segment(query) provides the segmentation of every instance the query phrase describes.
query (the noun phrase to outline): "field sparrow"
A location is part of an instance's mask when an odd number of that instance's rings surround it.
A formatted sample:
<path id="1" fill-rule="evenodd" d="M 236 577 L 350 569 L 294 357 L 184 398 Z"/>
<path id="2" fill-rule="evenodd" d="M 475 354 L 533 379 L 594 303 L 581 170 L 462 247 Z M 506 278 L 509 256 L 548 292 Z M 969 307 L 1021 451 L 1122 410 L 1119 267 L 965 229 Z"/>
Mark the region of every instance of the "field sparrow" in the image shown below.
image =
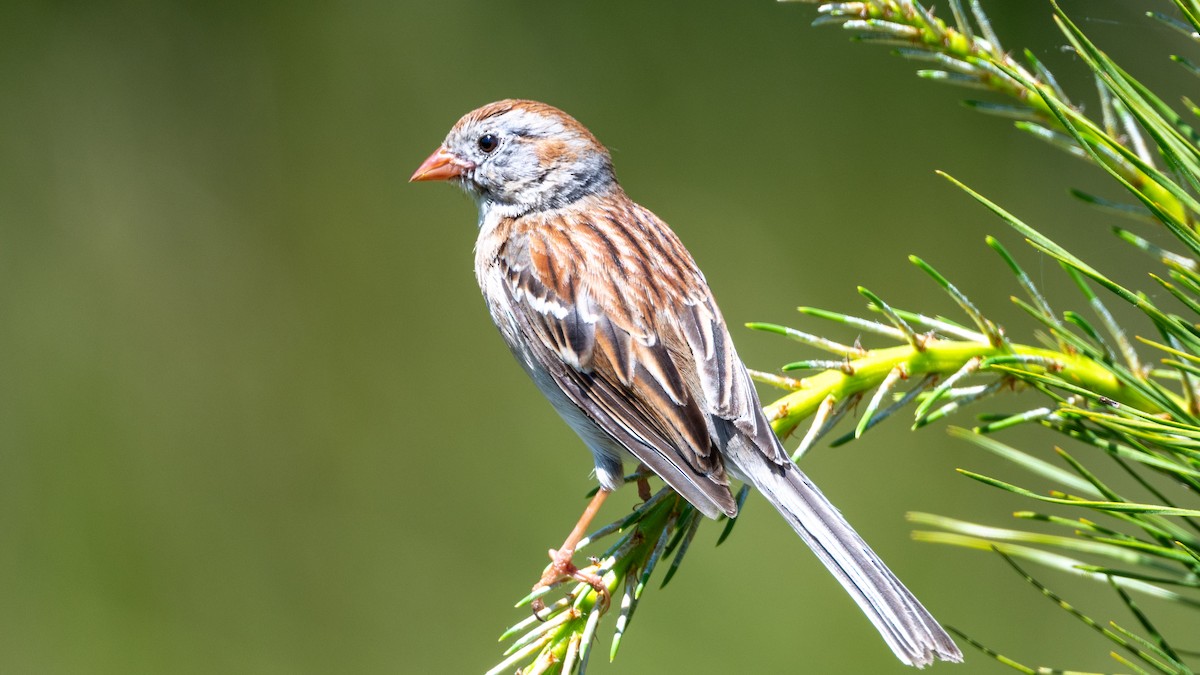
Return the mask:
<path id="1" fill-rule="evenodd" d="M 790 459 L 762 413 L 759 399 L 703 276 L 687 250 L 663 221 L 628 197 L 616 180 L 609 152 L 583 125 L 555 107 L 528 100 L 506 100 L 488 104 L 459 119 L 438 149 L 415 171 L 411 181 L 451 180 L 475 198 L 479 209 L 475 270 L 491 316 L 514 355 L 554 407 L 590 448 L 601 490 L 590 511 L 623 482 L 623 459 L 632 458 L 649 468 L 707 517 L 736 516 L 737 507 L 729 487 L 730 476 L 749 483 L 764 495 L 847 590 L 902 662 L 919 667 L 941 660 L 961 661 L 961 653 L 947 634 Z M 582 521 L 561 549 L 552 552 L 559 572 L 574 570 L 568 561 L 587 521 Z"/>

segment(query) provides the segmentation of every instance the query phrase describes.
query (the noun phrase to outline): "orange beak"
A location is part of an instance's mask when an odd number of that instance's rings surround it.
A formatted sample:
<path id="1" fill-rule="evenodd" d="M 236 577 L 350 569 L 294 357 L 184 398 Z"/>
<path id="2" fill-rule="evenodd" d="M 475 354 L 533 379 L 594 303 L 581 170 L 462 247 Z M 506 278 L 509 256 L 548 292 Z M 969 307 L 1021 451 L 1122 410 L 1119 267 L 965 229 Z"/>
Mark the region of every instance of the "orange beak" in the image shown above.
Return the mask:
<path id="1" fill-rule="evenodd" d="M 410 182 L 438 180 L 447 180 L 461 175 L 474 167 L 473 163 L 459 158 L 446 150 L 444 146 L 439 148 L 425 160 L 410 178 Z"/>

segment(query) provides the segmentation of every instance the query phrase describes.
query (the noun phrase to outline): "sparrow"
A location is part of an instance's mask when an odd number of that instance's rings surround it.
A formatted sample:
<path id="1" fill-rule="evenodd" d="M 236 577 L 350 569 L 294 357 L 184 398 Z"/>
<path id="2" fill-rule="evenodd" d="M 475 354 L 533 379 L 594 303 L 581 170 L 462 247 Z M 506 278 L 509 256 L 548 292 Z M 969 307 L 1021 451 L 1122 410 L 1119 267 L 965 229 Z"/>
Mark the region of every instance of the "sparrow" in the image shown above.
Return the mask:
<path id="1" fill-rule="evenodd" d="M 542 102 L 511 99 L 490 103 L 463 116 L 409 181 L 452 181 L 474 198 L 479 212 L 475 273 L 492 318 L 509 348 L 546 398 L 591 450 L 600 489 L 588 512 L 624 482 L 624 462 L 630 458 L 650 469 L 706 517 L 736 516 L 738 508 L 729 486 L 731 477 L 750 484 L 773 505 L 849 593 L 902 663 L 924 668 L 935 660 L 962 661 L 961 652 L 939 624 L 858 535 L 830 501 L 791 460 L 763 414 L 759 398 L 704 277 L 691 255 L 664 221 L 628 197 L 615 176 L 611 155 L 590 131 L 565 112 Z M 587 524 L 582 519 L 561 549 L 551 551 L 555 572 L 541 582 L 552 583 L 555 574 L 576 572 L 568 561 Z"/>

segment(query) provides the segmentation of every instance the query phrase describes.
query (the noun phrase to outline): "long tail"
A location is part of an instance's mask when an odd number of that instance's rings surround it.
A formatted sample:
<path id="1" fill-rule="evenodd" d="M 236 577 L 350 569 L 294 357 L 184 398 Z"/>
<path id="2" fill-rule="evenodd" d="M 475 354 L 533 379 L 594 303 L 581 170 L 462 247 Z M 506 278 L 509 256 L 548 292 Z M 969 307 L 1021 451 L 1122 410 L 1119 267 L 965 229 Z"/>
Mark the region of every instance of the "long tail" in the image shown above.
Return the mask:
<path id="1" fill-rule="evenodd" d="M 844 587 L 870 620 L 899 659 L 907 664 L 921 668 L 938 660 L 962 662 L 962 653 L 932 616 L 858 535 L 836 508 L 798 468 L 790 464 L 782 468 L 772 462 L 743 437 L 732 439 L 725 452 L 736 472 L 765 496 Z"/>

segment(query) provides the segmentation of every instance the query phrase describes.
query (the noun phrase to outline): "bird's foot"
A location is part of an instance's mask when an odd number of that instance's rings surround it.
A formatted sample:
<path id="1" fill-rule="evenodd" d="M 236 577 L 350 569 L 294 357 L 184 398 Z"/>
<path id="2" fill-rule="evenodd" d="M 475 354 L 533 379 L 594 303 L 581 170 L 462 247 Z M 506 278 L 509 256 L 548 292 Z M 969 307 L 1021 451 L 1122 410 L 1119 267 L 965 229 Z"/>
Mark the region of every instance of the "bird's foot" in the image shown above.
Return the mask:
<path id="1" fill-rule="evenodd" d="M 600 576 L 579 569 L 572 561 L 574 549 L 563 548 L 558 550 L 550 549 L 549 554 L 551 562 L 544 572 L 538 583 L 533 586 L 534 591 L 551 586 L 565 579 L 572 579 L 589 585 L 597 594 L 597 604 L 601 606 L 601 612 L 607 607 L 610 601 L 610 593 L 603 580 Z M 531 605 L 535 616 L 542 620 L 541 612 L 546 608 L 544 602 L 539 598 L 533 601 Z"/>
<path id="2" fill-rule="evenodd" d="M 653 495 L 647 477 L 642 477 L 637 480 L 637 492 L 640 499 L 642 500 L 643 504 L 649 501 Z"/>

